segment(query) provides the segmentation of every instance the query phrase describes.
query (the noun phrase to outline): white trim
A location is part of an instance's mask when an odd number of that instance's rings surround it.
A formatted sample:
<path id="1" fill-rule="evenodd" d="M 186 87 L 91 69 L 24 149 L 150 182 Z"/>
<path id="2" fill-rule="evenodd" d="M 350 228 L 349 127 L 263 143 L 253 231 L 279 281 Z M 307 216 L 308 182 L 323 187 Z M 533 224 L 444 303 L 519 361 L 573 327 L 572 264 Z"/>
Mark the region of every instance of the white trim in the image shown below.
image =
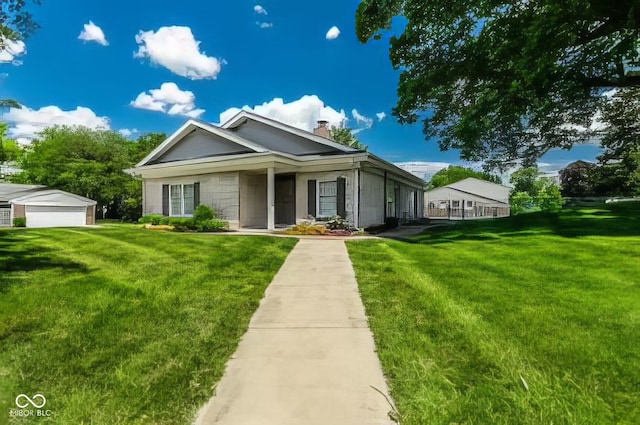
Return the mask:
<path id="1" fill-rule="evenodd" d="M 337 177 L 334 179 L 328 178 L 320 179 L 316 179 L 316 218 L 330 218 L 337 215 L 337 200 L 338 202 L 337 195 Z M 331 215 L 320 215 L 320 183 L 330 183 L 332 182 L 336 183 L 336 193 L 335 197 L 336 201 L 336 210 L 335 214 Z M 346 217 L 341 217 L 344 219 Z"/>
<path id="2" fill-rule="evenodd" d="M 169 217 L 193 217 L 193 213 L 191 214 L 184 214 L 185 208 L 185 198 L 184 194 L 185 190 L 185 186 L 194 186 L 194 204 L 193 206 L 194 212 L 196 207 L 195 202 L 195 183 L 169 183 Z M 172 192 L 172 186 L 180 186 L 180 214 L 173 214 L 173 208 L 172 195 L 171 190 Z"/>

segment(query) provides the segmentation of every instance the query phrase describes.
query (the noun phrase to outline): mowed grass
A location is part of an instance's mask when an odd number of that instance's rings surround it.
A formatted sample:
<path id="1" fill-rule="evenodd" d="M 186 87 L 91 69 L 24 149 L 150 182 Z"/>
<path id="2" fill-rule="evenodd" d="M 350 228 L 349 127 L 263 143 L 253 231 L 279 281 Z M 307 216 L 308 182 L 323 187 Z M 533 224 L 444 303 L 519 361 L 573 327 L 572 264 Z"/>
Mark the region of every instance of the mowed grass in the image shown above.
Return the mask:
<path id="1" fill-rule="evenodd" d="M 192 421 L 197 411 L 213 394 L 213 390 L 269 283 L 294 245 L 296 240 L 281 238 L 220 236 L 158 233 L 129 226 L 112 226 L 102 229 L 33 229 L 0 231 L 0 422 L 37 423 L 39 418 L 9 418 L 18 394 L 43 394 L 54 417 L 39 421 L 64 424 L 186 424 Z"/>
<path id="2" fill-rule="evenodd" d="M 347 243 L 379 354 L 404 425 L 464 424 L 640 424 L 640 203 L 582 210 L 565 210 L 557 216 L 538 213 L 497 220 L 469 222 L 452 227 L 437 228 L 413 239 L 411 243 L 396 241 L 356 241 Z"/>

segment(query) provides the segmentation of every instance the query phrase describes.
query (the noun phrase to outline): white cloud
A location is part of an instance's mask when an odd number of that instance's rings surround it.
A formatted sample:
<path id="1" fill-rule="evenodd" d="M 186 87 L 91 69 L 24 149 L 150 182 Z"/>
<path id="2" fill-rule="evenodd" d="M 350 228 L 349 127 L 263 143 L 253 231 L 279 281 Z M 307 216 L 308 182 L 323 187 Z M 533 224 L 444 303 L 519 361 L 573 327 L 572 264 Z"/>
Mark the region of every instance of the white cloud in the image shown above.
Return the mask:
<path id="1" fill-rule="evenodd" d="M 84 28 L 79 35 L 78 39 L 85 41 L 94 41 L 106 47 L 109 44 L 102 29 L 91 21 L 90 20 L 88 24 L 84 24 Z"/>
<path id="2" fill-rule="evenodd" d="M 269 29 L 273 27 L 273 23 L 267 22 L 258 22 L 257 20 L 256 25 L 257 25 L 262 29 Z"/>
<path id="3" fill-rule="evenodd" d="M 168 82 L 161 85 L 160 89 L 155 89 L 149 90 L 153 98 L 164 103 L 179 104 L 190 104 L 195 102 L 195 95 L 190 91 L 182 91 L 174 82 Z"/>
<path id="4" fill-rule="evenodd" d="M 15 65 L 20 65 L 23 63 L 15 59 L 18 56 L 20 56 L 26 53 L 26 46 L 24 42 L 20 40 L 14 41 L 6 39 L 0 40 L 0 46 L 2 46 L 0 49 L 0 63 L 12 63 Z"/>
<path id="5" fill-rule="evenodd" d="M 77 126 L 83 126 L 94 129 L 110 129 L 110 124 L 109 120 L 106 116 L 99 117 L 89 108 L 79 106 L 74 110 L 64 111 L 56 106 L 47 106 L 36 110 L 25 107 L 19 109 L 11 108 L 8 113 L 4 115 L 4 119 L 12 124 L 9 130 L 9 135 L 24 144 L 37 137 L 37 134 L 46 128 L 56 125 Z"/>
<path id="6" fill-rule="evenodd" d="M 131 129 L 124 128 L 117 131 L 123 136 L 128 138 L 134 134 L 139 132 L 138 129 L 135 128 Z"/>
<path id="7" fill-rule="evenodd" d="M 354 108 L 353 110 L 352 108 L 352 115 L 354 119 L 355 119 L 357 124 L 366 126 L 364 127 L 366 128 L 371 128 L 373 124 L 373 119 L 372 119 L 361 114 Z"/>
<path id="8" fill-rule="evenodd" d="M 267 11 L 260 5 L 255 5 L 254 7 L 254 11 L 259 14 L 267 15 Z"/>
<path id="9" fill-rule="evenodd" d="M 341 126 L 348 120 L 344 110 L 339 111 L 327 105 L 316 95 L 305 95 L 299 99 L 285 104 L 282 98 L 275 98 L 268 102 L 252 107 L 246 105 L 241 108 L 230 108 L 220 114 L 220 122 L 223 123 L 227 121 L 241 110 L 249 111 L 290 125 L 308 131 L 312 131 L 316 126 L 318 120 L 324 120 L 328 121 L 330 126 Z"/>
<path id="10" fill-rule="evenodd" d="M 445 162 L 412 161 L 410 162 L 398 162 L 393 164 L 398 167 L 419 177 L 426 181 L 428 181 L 432 178 L 434 174 L 443 169 L 453 164 Z"/>
<path id="11" fill-rule="evenodd" d="M 156 31 L 140 31 L 135 38 L 139 48 L 133 57 L 142 58 L 147 58 L 153 63 L 163 66 L 176 74 L 193 80 L 202 79 L 216 79 L 221 70 L 222 61 L 216 58 L 208 56 L 200 50 L 200 41 L 195 40 L 190 28 L 182 26 L 172 26 L 168 27 L 162 27 Z"/>
<path id="12" fill-rule="evenodd" d="M 326 39 L 331 40 L 338 38 L 338 37 L 340 34 L 340 30 L 335 26 L 331 27 L 326 34 Z"/>
<path id="13" fill-rule="evenodd" d="M 141 109 L 163 112 L 166 105 L 165 103 L 156 100 L 150 95 L 144 92 L 141 92 L 134 101 L 130 102 L 130 105 L 136 108 Z"/>
<path id="14" fill-rule="evenodd" d="M 167 82 L 162 84 L 159 89 L 152 89 L 147 92 L 140 93 L 134 101 L 130 102 L 130 105 L 136 108 L 167 113 L 170 115 L 181 115 L 196 118 L 203 114 L 205 110 L 196 108 L 195 103 L 195 96 L 192 91 L 181 90 L 174 82 Z"/>
<path id="15" fill-rule="evenodd" d="M 387 114 L 384 112 L 378 112 L 380 113 L 376 113 L 376 117 L 377 117 L 379 122 L 383 120 L 387 117 Z"/>

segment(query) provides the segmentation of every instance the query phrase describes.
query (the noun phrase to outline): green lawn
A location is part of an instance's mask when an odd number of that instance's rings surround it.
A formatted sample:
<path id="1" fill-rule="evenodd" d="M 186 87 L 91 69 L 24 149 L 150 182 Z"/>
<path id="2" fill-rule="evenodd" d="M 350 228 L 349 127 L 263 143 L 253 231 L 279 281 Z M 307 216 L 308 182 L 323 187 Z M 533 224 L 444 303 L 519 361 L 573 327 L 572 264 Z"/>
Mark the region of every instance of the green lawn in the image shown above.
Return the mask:
<path id="1" fill-rule="evenodd" d="M 447 228 L 435 229 L 415 238 L 412 243 L 396 241 L 352 241 L 348 245 L 376 343 L 403 425 L 456 424 L 640 424 L 640 207 L 638 203 L 580 210 L 564 210 L 559 216 L 536 213 L 506 219 L 470 222 Z"/>
<path id="2" fill-rule="evenodd" d="M 48 422 L 70 424 L 189 424 L 199 407 L 209 398 L 262 296 L 266 287 L 294 245 L 296 240 L 284 238 L 218 236 L 151 232 L 131 226 L 112 225 L 102 229 L 0 230 L 0 423 L 11 421 L 9 414 L 17 394 L 43 394 L 47 399 L 46 407 L 56 415 Z M 14 419 L 15 424 L 34 423 L 32 419 Z"/>

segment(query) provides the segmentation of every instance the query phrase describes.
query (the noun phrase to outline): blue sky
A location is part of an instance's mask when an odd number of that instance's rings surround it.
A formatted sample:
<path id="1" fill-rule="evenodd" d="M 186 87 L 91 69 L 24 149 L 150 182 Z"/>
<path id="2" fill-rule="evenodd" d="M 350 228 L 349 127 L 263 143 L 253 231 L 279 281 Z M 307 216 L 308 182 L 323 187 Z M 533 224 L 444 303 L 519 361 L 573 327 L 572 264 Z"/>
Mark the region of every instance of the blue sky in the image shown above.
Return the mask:
<path id="1" fill-rule="evenodd" d="M 4 117 L 12 126 L 11 135 L 25 142 L 44 126 L 59 123 L 109 127 L 132 135 L 153 131 L 174 132 L 190 115 L 215 123 L 245 105 L 261 113 L 305 127 L 322 117 L 334 122 L 346 117 L 350 127 L 361 129 L 357 136 L 375 153 L 394 162 L 459 163 L 457 151 L 440 152 L 435 140 L 425 141 L 419 125 L 399 125 L 389 113 L 396 102 L 397 73 L 389 64 L 387 39 L 363 45 L 356 38 L 354 29 L 357 0 L 291 1 L 282 0 L 236 1 L 127 1 L 45 0 L 32 11 L 42 28 L 25 42 L 25 50 L 14 48 L 13 63 L 0 55 L 0 98 L 17 98 L 25 107 L 23 111 L 5 111 Z M 540 161 L 555 169 L 575 159 L 593 160 L 599 150 L 593 146 L 582 146 L 570 151 L 551 152 Z M 326 34 L 334 26 L 340 30 L 339 36 L 330 40 Z M 88 35 L 78 38 L 89 22 Z M 387 115 L 381 121 L 377 116 L 380 112 Z"/>

